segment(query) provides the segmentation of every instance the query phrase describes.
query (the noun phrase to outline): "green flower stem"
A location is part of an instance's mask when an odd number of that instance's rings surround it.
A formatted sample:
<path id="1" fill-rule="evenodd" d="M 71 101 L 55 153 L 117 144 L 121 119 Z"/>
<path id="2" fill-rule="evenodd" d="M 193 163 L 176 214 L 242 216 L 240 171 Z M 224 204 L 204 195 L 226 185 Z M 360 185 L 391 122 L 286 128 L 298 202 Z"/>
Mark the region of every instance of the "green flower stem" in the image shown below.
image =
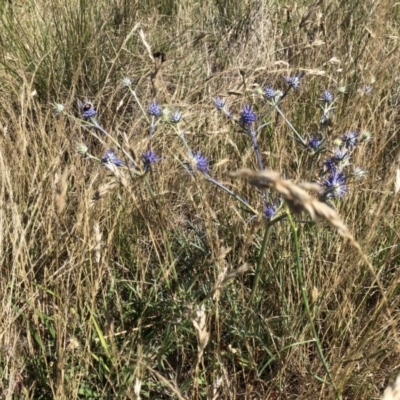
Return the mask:
<path id="1" fill-rule="evenodd" d="M 172 126 L 175 132 L 184 145 L 187 150 L 189 155 L 192 156 L 193 156 L 192 152 L 189 146 L 186 141 L 185 137 L 184 136 L 184 131 L 179 129 L 179 127 Z"/>
<path id="2" fill-rule="evenodd" d="M 145 117 L 148 124 L 150 124 L 150 121 L 147 114 L 143 108 L 140 101 L 139 100 L 135 91 L 129 86 L 128 85 L 129 90 L 135 99 L 135 100 L 142 112 Z"/>
<path id="3" fill-rule="evenodd" d="M 249 301 L 250 307 L 253 303 L 257 290 L 261 275 L 261 269 L 262 271 L 264 257 L 269 239 L 272 227 L 272 224 L 269 224 L 265 231 L 261 248 L 257 261 L 256 269 L 253 283 L 252 288 L 252 292 Z"/>
<path id="4" fill-rule="evenodd" d="M 288 218 L 291 228 L 295 249 L 295 259 L 298 283 L 299 284 L 302 297 L 308 320 L 310 324 L 313 336 L 315 341 L 317 352 L 322 363 L 325 369 L 328 376 L 330 385 L 332 386 L 335 392 L 335 399 L 341 399 L 341 395 L 336 388 L 333 379 L 329 365 L 324 355 L 322 348 L 314 323 L 311 311 L 306 288 L 304 284 L 304 280 L 303 271 L 300 252 L 299 240 L 296 226 L 289 209 L 287 207 L 287 214 Z"/>
<path id="5" fill-rule="evenodd" d="M 229 189 L 219 182 L 207 174 L 203 174 L 207 180 L 220 188 L 240 202 L 255 215 L 258 215 L 258 213 L 254 208 L 250 206 L 248 202 L 243 199 Z"/>
<path id="6" fill-rule="evenodd" d="M 278 106 L 276 105 L 275 104 L 275 108 L 277 112 L 278 112 L 288 125 L 294 133 L 302 145 L 306 147 L 307 145 L 305 141 L 297 131 L 291 123 L 285 116 Z"/>
<path id="7" fill-rule="evenodd" d="M 253 148 L 255 152 L 257 160 L 259 170 L 264 170 L 261 157 L 258 145 L 256 136 L 256 132 L 251 132 L 251 134 L 250 134 L 252 142 Z"/>

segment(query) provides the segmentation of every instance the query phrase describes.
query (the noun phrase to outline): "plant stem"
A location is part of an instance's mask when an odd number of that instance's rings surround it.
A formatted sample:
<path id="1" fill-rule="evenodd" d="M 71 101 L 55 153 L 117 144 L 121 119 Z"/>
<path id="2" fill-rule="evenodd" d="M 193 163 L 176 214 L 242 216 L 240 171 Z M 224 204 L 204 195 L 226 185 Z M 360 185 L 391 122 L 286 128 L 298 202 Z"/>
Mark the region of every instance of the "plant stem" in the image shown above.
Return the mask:
<path id="1" fill-rule="evenodd" d="M 127 87 L 129 88 L 129 90 L 135 99 L 135 100 L 142 112 L 145 117 L 147 122 L 150 124 L 150 122 L 147 114 L 143 108 L 141 103 L 138 98 L 135 89 L 134 91 L 131 87 Z"/>
<path id="2" fill-rule="evenodd" d="M 251 132 L 251 137 L 253 146 L 256 156 L 259 170 L 263 170 L 264 169 L 262 163 L 261 157 L 258 145 L 256 136 L 256 132 Z"/>
<path id="3" fill-rule="evenodd" d="M 206 174 L 205 175 L 206 179 L 210 182 L 214 184 L 229 194 L 244 205 L 245 206 L 255 215 L 258 215 L 258 213 L 255 209 L 250 206 L 248 202 L 243 199 L 229 189 L 219 182 L 210 176 Z"/>
<path id="4" fill-rule="evenodd" d="M 276 110 L 281 116 L 289 126 L 296 136 L 298 140 L 302 145 L 306 147 L 307 145 L 305 141 L 297 131 L 291 123 L 285 116 L 278 106 L 276 104 L 275 107 Z"/>
<path id="5" fill-rule="evenodd" d="M 257 291 L 257 287 L 261 276 L 261 269 L 262 271 L 264 257 L 269 239 L 272 227 L 272 226 L 273 225 L 269 224 L 264 233 L 263 241 L 257 261 L 256 270 L 252 287 L 252 292 L 249 300 L 249 304 L 252 305 L 253 302 Z"/>
<path id="6" fill-rule="evenodd" d="M 289 209 L 287 209 L 287 214 L 288 218 L 291 228 L 295 249 L 295 259 L 298 283 L 301 293 L 308 320 L 310 324 L 313 336 L 315 341 L 317 352 L 329 378 L 330 384 L 333 388 L 335 392 L 335 399 L 341 399 L 341 396 L 336 387 L 333 380 L 329 365 L 323 353 L 322 347 L 316 330 L 311 312 L 306 288 L 304 284 L 304 280 L 303 271 L 300 253 L 299 238 L 298 239 L 297 229 Z"/>

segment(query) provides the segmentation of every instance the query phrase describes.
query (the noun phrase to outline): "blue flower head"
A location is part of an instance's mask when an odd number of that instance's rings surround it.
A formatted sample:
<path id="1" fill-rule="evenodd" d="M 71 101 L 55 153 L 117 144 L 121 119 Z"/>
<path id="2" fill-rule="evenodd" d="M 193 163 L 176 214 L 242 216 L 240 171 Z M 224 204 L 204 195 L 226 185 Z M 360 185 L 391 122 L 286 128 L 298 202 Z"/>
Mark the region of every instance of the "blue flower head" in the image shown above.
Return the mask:
<path id="1" fill-rule="evenodd" d="M 348 190 L 346 183 L 346 178 L 342 170 L 336 170 L 331 172 L 331 174 L 320 182 L 321 185 L 324 189 L 323 193 L 323 197 L 331 199 L 338 198 L 343 198 L 346 194 Z"/>
<path id="2" fill-rule="evenodd" d="M 193 155 L 193 157 L 194 163 L 198 171 L 202 172 L 203 173 L 208 173 L 210 170 L 207 157 L 203 156 L 201 153 L 197 152 Z"/>
<path id="3" fill-rule="evenodd" d="M 311 138 L 313 137 L 309 138 L 308 148 L 313 151 L 318 151 L 323 142 L 320 138 Z"/>
<path id="4" fill-rule="evenodd" d="M 355 147 L 358 143 L 358 133 L 354 131 L 350 131 L 350 132 L 344 134 L 341 138 L 341 140 L 344 146 L 349 150 Z"/>
<path id="5" fill-rule="evenodd" d="M 226 100 L 221 99 L 220 97 L 215 97 L 217 98 L 213 99 L 214 106 L 218 109 L 216 110 L 223 110 L 226 104 Z"/>
<path id="6" fill-rule="evenodd" d="M 324 161 L 324 169 L 332 172 L 338 169 L 340 169 L 340 170 L 349 165 L 349 162 L 350 156 L 347 149 L 345 148 L 336 148 L 332 156 Z"/>
<path id="7" fill-rule="evenodd" d="M 275 98 L 275 97 L 277 94 L 277 92 L 272 87 L 268 86 L 264 88 L 264 92 L 263 93 L 264 97 L 268 100 Z"/>
<path id="8" fill-rule="evenodd" d="M 162 115 L 162 110 L 159 104 L 154 100 L 150 105 L 147 110 L 147 112 L 150 116 L 159 117 Z"/>
<path id="9" fill-rule="evenodd" d="M 277 211 L 276 207 L 274 204 L 270 203 L 271 204 L 267 204 L 263 211 L 263 214 L 266 220 L 267 218 L 268 222 L 270 220 L 274 217 Z"/>
<path id="10" fill-rule="evenodd" d="M 121 161 L 118 157 L 114 149 L 107 149 L 104 153 L 101 158 L 101 162 L 104 164 L 109 164 L 114 165 L 118 167 L 122 167 L 126 165 L 125 164 L 122 160 Z"/>
<path id="11" fill-rule="evenodd" d="M 170 121 L 171 123 L 175 123 L 175 124 L 180 122 L 182 119 L 182 114 L 177 110 L 173 112 L 170 117 Z"/>
<path id="12" fill-rule="evenodd" d="M 332 157 L 331 157 L 327 159 L 323 162 L 323 167 L 324 171 L 328 171 L 333 172 L 335 171 L 337 166 L 334 158 Z"/>
<path id="13" fill-rule="evenodd" d="M 242 109 L 241 116 L 241 124 L 249 126 L 257 120 L 257 116 L 256 115 L 252 110 L 251 106 L 249 105 L 244 105 Z"/>
<path id="14" fill-rule="evenodd" d="M 298 89 L 300 88 L 300 81 L 302 77 L 302 76 L 300 73 L 299 75 L 295 75 L 288 77 L 289 76 L 283 77 L 286 82 L 289 86 L 290 87 L 297 90 Z"/>
<path id="15" fill-rule="evenodd" d="M 333 102 L 334 98 L 332 92 L 328 91 L 330 90 L 326 90 L 322 93 L 321 100 L 322 101 L 328 103 L 329 103 Z"/>
<path id="16" fill-rule="evenodd" d="M 86 101 L 81 105 L 82 117 L 85 119 L 87 119 L 95 117 L 97 114 L 96 109 L 95 111 L 93 104 L 90 102 L 86 102 Z"/>
<path id="17" fill-rule="evenodd" d="M 148 170 L 152 164 L 158 161 L 160 161 L 159 160 L 155 152 L 154 152 L 150 150 L 146 152 L 141 156 L 141 157 L 143 161 L 145 170 Z"/>

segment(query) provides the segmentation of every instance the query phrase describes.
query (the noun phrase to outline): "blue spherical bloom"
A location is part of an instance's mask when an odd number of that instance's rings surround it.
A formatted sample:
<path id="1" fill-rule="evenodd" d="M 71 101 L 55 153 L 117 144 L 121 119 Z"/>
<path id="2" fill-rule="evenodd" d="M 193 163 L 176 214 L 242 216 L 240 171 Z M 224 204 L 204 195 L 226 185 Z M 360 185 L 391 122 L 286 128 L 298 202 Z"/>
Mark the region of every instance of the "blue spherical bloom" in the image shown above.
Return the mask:
<path id="1" fill-rule="evenodd" d="M 84 102 L 82 105 L 81 109 L 82 111 L 82 117 L 86 119 L 88 119 L 96 116 L 97 114 L 92 103 L 88 102 Z"/>
<path id="2" fill-rule="evenodd" d="M 150 150 L 141 155 L 144 165 L 144 167 L 146 170 L 150 168 L 151 164 L 156 162 L 159 161 L 159 160 L 155 152 L 154 152 Z"/>
<path id="3" fill-rule="evenodd" d="M 309 138 L 309 141 L 308 146 L 310 149 L 315 151 L 318 150 L 322 143 L 322 140 L 318 138 Z"/>
<path id="4" fill-rule="evenodd" d="M 207 157 L 204 156 L 200 153 L 198 152 L 193 155 L 194 163 L 199 171 L 203 173 L 208 173 L 210 170 Z"/>
<path id="5" fill-rule="evenodd" d="M 216 99 L 213 99 L 214 106 L 218 109 L 216 110 L 223 110 L 226 104 L 226 100 L 224 100 L 218 97 L 214 98 Z"/>
<path id="6" fill-rule="evenodd" d="M 170 122 L 173 123 L 178 123 L 180 122 L 182 118 L 182 114 L 177 110 L 173 112 L 170 117 Z"/>
<path id="7" fill-rule="evenodd" d="M 323 162 L 323 167 L 325 171 L 329 170 L 327 171 L 333 172 L 335 171 L 337 166 L 334 158 L 332 157 L 331 157 L 327 159 Z"/>
<path id="8" fill-rule="evenodd" d="M 113 149 L 107 149 L 101 158 L 101 162 L 104 164 L 110 164 L 114 165 L 118 167 L 122 167 L 126 165 L 125 164 L 122 160 L 121 161 L 118 157 L 116 153 Z"/>
<path id="9" fill-rule="evenodd" d="M 358 133 L 353 131 L 346 133 L 341 137 L 341 140 L 343 144 L 347 149 L 351 149 L 355 147 L 358 143 Z"/>
<path id="10" fill-rule="evenodd" d="M 321 100 L 327 103 L 329 103 L 333 101 L 334 99 L 333 95 L 330 91 L 326 90 L 322 93 Z"/>
<path id="11" fill-rule="evenodd" d="M 272 204 L 269 204 L 264 208 L 263 213 L 264 216 L 268 221 L 272 219 L 275 215 L 277 210 L 275 205 L 271 203 Z"/>
<path id="12" fill-rule="evenodd" d="M 142 157 L 143 161 L 150 164 L 158 161 L 158 159 L 156 153 L 150 150 L 146 152 L 142 155 Z"/>
<path id="13" fill-rule="evenodd" d="M 263 93 L 265 98 L 269 100 L 269 99 L 273 99 L 277 94 L 277 92 L 272 87 L 268 86 L 269 87 L 264 88 L 264 93 Z"/>
<path id="14" fill-rule="evenodd" d="M 336 148 L 332 156 L 324 161 L 324 169 L 332 172 L 338 169 L 341 169 L 349 165 L 349 162 L 350 156 L 347 149 L 345 148 Z"/>
<path id="15" fill-rule="evenodd" d="M 342 148 L 338 147 L 340 148 L 335 148 L 333 155 L 334 160 L 338 163 L 342 163 L 345 162 L 347 163 L 350 157 L 346 148 Z"/>
<path id="16" fill-rule="evenodd" d="M 296 90 L 300 88 L 300 82 L 302 75 L 292 75 L 294 76 L 287 77 L 283 77 L 288 85 L 294 89 L 296 89 Z"/>
<path id="17" fill-rule="evenodd" d="M 162 110 L 159 104 L 154 100 L 150 105 L 147 110 L 147 113 L 152 116 L 157 117 L 161 116 L 162 114 Z"/>
<path id="18" fill-rule="evenodd" d="M 342 170 L 336 170 L 331 172 L 331 174 L 320 183 L 324 187 L 323 196 L 331 199 L 338 198 L 343 198 L 348 190 L 346 183 L 346 178 Z"/>
<path id="19" fill-rule="evenodd" d="M 241 121 L 243 125 L 250 125 L 257 120 L 257 116 L 256 115 L 252 110 L 251 106 L 249 105 L 244 105 L 242 109 L 241 116 Z"/>

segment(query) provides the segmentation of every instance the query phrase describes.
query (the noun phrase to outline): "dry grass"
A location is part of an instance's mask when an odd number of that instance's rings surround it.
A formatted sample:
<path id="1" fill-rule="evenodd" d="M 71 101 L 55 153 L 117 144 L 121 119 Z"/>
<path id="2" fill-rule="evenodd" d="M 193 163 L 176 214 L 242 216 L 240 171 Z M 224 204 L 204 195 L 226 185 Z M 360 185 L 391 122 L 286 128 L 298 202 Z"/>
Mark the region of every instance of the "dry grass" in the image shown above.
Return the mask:
<path id="1" fill-rule="evenodd" d="M 0 399 L 159 399 L 174 398 L 197 399 L 378 399 L 399 373 L 399 212 L 398 171 L 400 159 L 399 122 L 399 52 L 400 6 L 390 1 L 299 1 L 286 8 L 279 1 L 145 2 L 83 2 L 72 0 L 10 2 L 0 0 L 0 262 L 1 268 L 0 291 Z M 237 201 L 198 174 L 188 174 L 181 162 L 188 160 L 187 151 L 168 123 L 157 129 L 151 146 L 162 158 L 147 175 L 132 176 L 125 170 L 111 170 L 77 153 L 75 142 L 84 142 L 96 158 L 115 143 L 103 135 L 99 142 L 81 122 L 53 113 L 51 102 L 61 102 L 78 117 L 77 100 L 90 99 L 96 106 L 101 124 L 128 153 L 138 157 L 149 147 L 148 125 L 135 99 L 121 83 L 123 77 L 134 79 L 136 93 L 146 109 L 155 96 L 167 109 L 183 111 L 186 142 L 212 160 L 211 174 L 262 212 L 262 202 L 258 192 L 241 180 L 230 180 L 229 171 L 258 168 L 250 140 L 211 105 L 216 95 L 226 99 L 233 114 L 238 115 L 243 104 L 255 104 L 258 116 L 267 111 L 256 90 L 270 84 L 284 91 L 283 75 L 305 71 L 300 91 L 291 91 L 280 109 L 303 136 L 316 134 L 321 113 L 316 106 L 322 90 L 346 86 L 346 93 L 339 98 L 326 146 L 333 147 L 333 140 L 348 130 L 370 130 L 373 140 L 356 148 L 352 161 L 369 172 L 364 180 L 352 182 L 348 195 L 328 211 L 351 233 L 359 248 L 325 223 L 315 224 L 305 215 L 284 219 L 270 227 L 244 210 Z M 309 182 L 318 177 L 318 163 L 290 137 L 291 132 L 283 119 L 272 112 L 258 139 L 264 165 L 294 182 Z M 166 52 L 166 62 L 155 65 L 152 52 Z M 372 94 L 366 94 L 358 88 L 373 84 Z"/>

